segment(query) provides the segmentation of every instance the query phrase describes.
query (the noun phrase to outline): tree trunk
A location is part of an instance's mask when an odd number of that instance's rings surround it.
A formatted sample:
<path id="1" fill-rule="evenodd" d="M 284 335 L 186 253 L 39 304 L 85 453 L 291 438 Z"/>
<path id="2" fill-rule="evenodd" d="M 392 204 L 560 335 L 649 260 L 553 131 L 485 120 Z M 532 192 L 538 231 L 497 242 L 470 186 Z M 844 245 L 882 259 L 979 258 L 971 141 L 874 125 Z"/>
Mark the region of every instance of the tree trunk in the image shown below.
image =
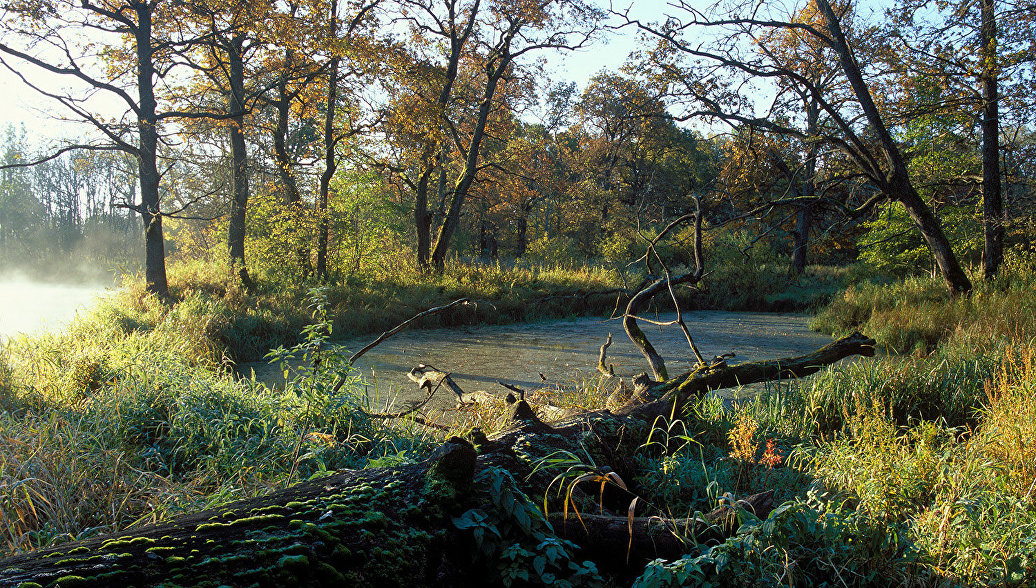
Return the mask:
<path id="1" fill-rule="evenodd" d="M 676 519 L 657 516 L 645 517 L 612 516 L 595 514 L 551 513 L 548 518 L 559 536 L 569 539 L 583 547 L 582 557 L 606 563 L 606 568 L 627 567 L 638 569 L 657 558 L 677 560 L 688 551 L 685 535 L 693 536 L 699 544 L 722 541 L 740 525 L 734 506 L 723 505 L 699 517 Z M 736 505 L 764 520 L 773 509 L 773 490 L 740 499 Z M 629 538 L 627 543 L 621 541 L 622 536 Z"/>
<path id="2" fill-rule="evenodd" d="M 293 171 L 294 163 L 287 150 L 287 140 L 292 96 L 288 90 L 288 79 L 291 71 L 294 67 L 294 53 L 290 48 L 285 50 L 283 70 L 277 86 L 278 96 L 275 105 L 277 117 L 273 138 L 274 153 L 285 204 L 295 216 L 295 228 L 291 230 L 305 236 L 302 198 Z M 298 264 L 303 276 L 307 276 L 310 270 L 309 249 L 307 241 L 304 237 L 299 239 L 298 250 L 296 255 Z"/>
<path id="3" fill-rule="evenodd" d="M 516 252 L 515 257 L 519 259 L 524 256 L 528 246 L 528 222 L 532 212 L 532 201 L 522 203 L 520 213 L 515 220 L 516 232 Z"/>
<path id="4" fill-rule="evenodd" d="M 438 269 L 442 269 L 454 234 L 460 221 L 461 210 L 471 185 L 475 179 L 478 169 L 478 164 L 481 153 L 481 147 L 497 87 L 510 62 L 510 56 L 504 54 L 493 68 L 488 69 L 488 78 L 479 109 L 471 141 L 468 147 L 464 170 L 460 178 L 454 186 L 448 211 L 438 234 L 432 256 L 432 264 Z"/>
<path id="5" fill-rule="evenodd" d="M 997 62 L 997 32 L 994 0 L 981 0 L 981 54 L 983 61 L 981 76 L 983 99 L 982 130 L 983 216 L 984 238 L 983 273 L 985 280 L 991 280 L 996 276 L 1003 259 L 1004 219 L 999 153 L 998 71 Z"/>
<path id="6" fill-rule="evenodd" d="M 827 0 L 816 0 L 816 4 L 823 17 L 831 39 L 831 47 L 838 56 L 841 67 L 873 132 L 877 136 L 890 168 L 881 188 L 890 199 L 902 202 L 931 249 L 947 287 L 952 295 L 956 296 L 968 293 L 973 286 L 960 265 L 937 219 L 911 184 L 906 161 L 883 120 L 842 30 L 837 17 Z"/>
<path id="7" fill-rule="evenodd" d="M 147 291 L 162 297 L 168 297 L 168 286 L 165 263 L 164 240 L 162 225 L 161 200 L 159 189 L 160 177 L 157 167 L 157 155 L 158 135 L 156 110 L 157 106 L 154 90 L 154 71 L 152 40 L 152 27 L 153 5 L 146 3 L 134 4 L 138 22 L 134 30 L 137 58 L 137 76 L 139 103 L 138 128 L 139 142 L 138 159 L 141 193 L 140 211 L 145 231 L 145 279 Z"/>
<path id="8" fill-rule="evenodd" d="M 226 47 L 227 56 L 229 64 L 229 80 L 230 92 L 228 108 L 231 114 L 229 130 L 232 150 L 233 182 L 233 191 L 228 229 L 228 247 L 231 264 L 245 287 L 251 289 L 253 285 L 248 273 L 245 258 L 245 245 L 247 214 L 247 205 L 249 196 L 247 154 L 244 135 L 245 106 L 244 101 L 244 36 L 237 35 L 230 40 Z"/>
<path id="9" fill-rule="evenodd" d="M 417 241 L 417 261 L 419 266 L 423 268 L 429 266 L 431 246 L 430 242 L 431 220 L 428 208 L 428 198 L 429 178 L 433 168 L 429 168 L 420 178 L 417 183 L 415 198 L 414 219 Z"/>
<path id="10" fill-rule="evenodd" d="M 794 276 L 801 275 L 805 270 L 807 263 L 807 252 L 812 213 L 810 204 L 804 204 L 799 206 L 796 214 L 796 224 L 794 234 L 794 242 L 790 268 L 790 273 Z"/>
<path id="11" fill-rule="evenodd" d="M 798 207 L 796 218 L 796 224 L 794 238 L 794 245 L 790 268 L 790 273 L 795 276 L 800 275 L 804 272 L 807 265 L 807 258 L 809 238 L 812 222 L 813 203 L 810 201 Z M 816 142 L 811 142 L 808 148 L 807 157 L 805 164 L 805 176 L 801 192 L 802 197 L 812 199 L 816 194 L 816 171 L 817 149 Z M 819 105 L 815 99 L 808 99 L 806 103 L 807 125 L 807 135 L 812 138 L 816 135 L 819 119 Z"/>
<path id="12" fill-rule="evenodd" d="M 952 295 L 956 296 L 966 294 L 971 291 L 971 283 L 958 260 L 936 217 L 914 188 L 904 176 L 894 177 L 890 183 L 898 201 L 902 203 L 922 235 L 934 257 L 935 262 L 944 281 Z"/>
<path id="13" fill-rule="evenodd" d="M 656 380 L 661 381 L 668 379 L 668 373 L 663 359 L 657 352 L 638 325 L 636 317 L 647 308 L 648 304 L 655 295 L 663 291 L 668 284 L 665 278 L 655 280 L 649 287 L 643 289 L 632 297 L 628 305 L 622 321 L 623 327 L 628 336 L 641 351 L 648 363 Z"/>
<path id="14" fill-rule="evenodd" d="M 337 87 L 341 58 L 337 54 L 332 57 L 328 66 L 328 82 L 324 126 L 325 167 L 320 179 L 318 208 L 319 206 L 319 217 L 317 235 L 318 240 L 317 247 L 316 275 L 319 281 L 327 280 L 328 272 L 327 264 L 329 236 L 329 199 L 330 185 L 337 168 L 336 146 L 337 142 L 334 133 L 334 123 L 337 100 Z M 337 0 L 331 0 L 329 17 L 331 39 L 337 35 Z"/>

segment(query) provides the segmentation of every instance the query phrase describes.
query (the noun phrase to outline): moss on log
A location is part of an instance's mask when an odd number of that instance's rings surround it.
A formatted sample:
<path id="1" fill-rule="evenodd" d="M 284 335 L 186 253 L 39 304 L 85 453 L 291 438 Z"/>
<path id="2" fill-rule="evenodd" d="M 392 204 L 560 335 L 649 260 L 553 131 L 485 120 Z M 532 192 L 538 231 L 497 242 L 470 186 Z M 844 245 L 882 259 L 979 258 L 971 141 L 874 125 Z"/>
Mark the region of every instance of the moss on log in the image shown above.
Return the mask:
<path id="1" fill-rule="evenodd" d="M 445 580 L 450 535 L 457 532 L 449 521 L 465 509 L 475 465 L 475 451 L 468 443 L 457 440 L 445 444 L 427 461 L 410 467 L 341 472 L 318 480 L 306 482 L 266 496 L 243 501 L 120 534 L 80 542 L 8 559 L 0 564 L 0 586 L 49 587 L 84 586 L 371 586 L 433 585 Z"/>

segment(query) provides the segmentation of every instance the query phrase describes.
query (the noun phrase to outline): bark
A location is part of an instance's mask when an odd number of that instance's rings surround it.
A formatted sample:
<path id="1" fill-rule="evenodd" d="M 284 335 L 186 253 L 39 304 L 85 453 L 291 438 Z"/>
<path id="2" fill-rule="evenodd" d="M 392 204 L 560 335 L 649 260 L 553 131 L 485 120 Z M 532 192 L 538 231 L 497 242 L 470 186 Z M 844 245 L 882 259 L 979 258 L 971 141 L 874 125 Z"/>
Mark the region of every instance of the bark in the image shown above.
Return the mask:
<path id="1" fill-rule="evenodd" d="M 318 204 L 319 209 L 317 256 L 315 272 L 318 279 L 322 281 L 327 279 L 328 271 L 327 267 L 329 232 L 328 206 L 331 181 L 336 171 L 338 162 L 335 154 L 337 142 L 334 132 L 334 123 L 337 100 L 337 88 L 341 57 L 336 55 L 331 58 L 328 68 L 328 77 L 327 96 L 325 108 L 324 133 L 325 165 L 320 178 Z M 330 37 L 335 38 L 337 34 L 337 0 L 331 0 L 330 9 Z"/>
<path id="2" fill-rule="evenodd" d="M 294 62 L 293 51 L 286 48 L 284 60 L 285 65 L 277 86 L 278 95 L 275 105 L 277 114 L 276 125 L 273 135 L 274 154 L 277 163 L 278 175 L 284 190 L 284 200 L 287 205 L 293 206 L 301 202 L 301 197 L 296 179 L 292 172 L 293 162 L 287 150 L 287 138 L 289 126 L 290 109 L 292 97 L 288 90 L 288 83 L 291 69 Z"/>
<path id="3" fill-rule="evenodd" d="M 439 183 L 440 198 L 445 199 L 445 171 L 449 153 L 445 147 L 439 146 L 437 162 L 432 163 L 434 147 L 430 142 L 421 159 L 423 169 L 417 183 L 414 219 L 418 242 L 417 255 L 419 266 L 424 268 L 433 263 L 431 239 L 431 217 L 428 211 L 428 195 L 432 174 L 438 170 L 440 174 Z M 479 1 L 471 7 L 466 22 L 451 22 L 449 39 L 450 47 L 450 54 L 447 60 L 444 83 L 436 100 L 437 109 L 445 116 L 453 94 L 454 84 L 459 72 L 459 66 L 463 50 L 474 30 L 478 12 Z M 451 12 L 451 16 L 457 15 Z"/>
<path id="4" fill-rule="evenodd" d="M 516 234 L 516 244 L 515 257 L 519 259 L 525 255 L 528 245 L 528 219 L 531 214 L 532 202 L 523 203 L 519 216 L 514 219 Z"/>
<path id="5" fill-rule="evenodd" d="M 997 30 L 994 0 L 981 0 L 981 54 L 983 61 L 981 79 L 983 98 L 982 129 L 982 166 L 983 180 L 982 187 L 984 240 L 983 273 L 985 279 L 990 280 L 995 277 L 1003 260 L 1004 212 L 1000 166 L 997 49 Z"/>
<path id="6" fill-rule="evenodd" d="M 254 286 L 246 268 L 245 249 L 247 206 L 249 196 L 247 156 L 244 134 L 245 105 L 244 100 L 244 37 L 236 34 L 225 46 L 228 62 L 230 94 L 228 107 L 231 114 L 229 131 L 232 153 L 233 192 L 228 227 L 228 242 L 229 258 L 243 285 L 250 289 Z"/>
<path id="7" fill-rule="evenodd" d="M 694 233 L 693 249 L 695 260 L 695 270 L 673 278 L 666 268 L 664 276 L 651 281 L 632 296 L 624 313 L 622 323 L 625 331 L 647 360 L 656 380 L 663 381 L 667 379 L 668 375 L 663 358 L 657 352 L 637 323 L 637 316 L 647 308 L 652 299 L 659 293 L 667 291 L 672 297 L 677 317 L 675 322 L 681 326 L 695 355 L 700 357 L 683 321 L 673 288 L 682 284 L 699 282 L 704 272 L 704 263 L 702 249 L 702 216 L 699 201 L 695 199 L 697 209 L 695 213 L 681 216 L 668 225 L 649 243 L 648 250 L 644 257 L 647 267 L 651 270 L 653 256 L 657 257 L 654 246 L 674 229 L 689 220 L 693 219 Z"/>
<path id="8" fill-rule="evenodd" d="M 138 125 L 139 147 L 137 155 L 141 190 L 141 205 L 139 209 L 143 220 L 145 235 L 145 278 L 147 291 L 162 297 L 168 297 L 168 286 L 165 263 L 164 240 L 162 225 L 161 201 L 159 189 L 160 177 L 157 165 L 158 130 L 157 123 L 157 104 L 154 88 L 154 78 L 155 74 L 152 41 L 152 21 L 154 6 L 149 3 L 138 3 L 133 6 L 137 16 L 137 26 L 133 29 L 137 56 L 137 77 L 139 104 Z"/>
<path id="9" fill-rule="evenodd" d="M 648 363 L 656 380 L 662 381 L 668 379 L 668 374 L 664 360 L 657 352 L 638 325 L 636 317 L 645 310 L 654 296 L 666 289 L 667 283 L 666 278 L 659 278 L 636 294 L 629 302 L 622 323 L 625 331 L 632 342 L 638 347 Z"/>
<path id="10" fill-rule="evenodd" d="M 891 178 L 890 184 L 894 194 L 899 195 L 893 199 L 902 203 L 908 214 L 919 229 L 929 249 L 933 255 L 935 263 L 950 293 L 955 296 L 964 295 L 970 292 L 972 286 L 970 281 L 959 262 L 935 215 L 909 182 L 904 172 Z"/>
<path id="11" fill-rule="evenodd" d="M 800 205 L 796 213 L 796 223 L 794 235 L 794 242 L 790 268 L 791 275 L 800 275 L 805 271 L 807 264 L 807 256 L 809 237 L 812 219 L 812 213 L 811 206 L 807 205 Z"/>
<path id="12" fill-rule="evenodd" d="M 636 393 L 633 398 L 615 412 L 626 415 L 649 414 L 661 410 L 666 412 L 675 405 L 678 411 L 690 401 L 710 391 L 766 381 L 792 379 L 808 376 L 846 357 L 857 355 L 869 357 L 874 356 L 876 341 L 857 332 L 842 338 L 808 354 L 780 359 L 745 363 L 728 366 L 723 362 L 694 370 L 662 382 L 656 382 Z"/>

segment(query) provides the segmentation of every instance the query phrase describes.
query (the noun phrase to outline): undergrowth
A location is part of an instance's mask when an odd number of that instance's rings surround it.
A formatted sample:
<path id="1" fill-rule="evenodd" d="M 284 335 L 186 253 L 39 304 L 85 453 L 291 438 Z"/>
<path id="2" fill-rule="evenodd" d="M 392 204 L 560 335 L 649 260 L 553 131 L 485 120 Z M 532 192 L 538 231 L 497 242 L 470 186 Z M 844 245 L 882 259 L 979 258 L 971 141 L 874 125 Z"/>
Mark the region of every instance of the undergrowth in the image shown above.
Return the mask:
<path id="1" fill-rule="evenodd" d="M 701 398 L 685 413 L 656 421 L 636 440 L 620 479 L 597 454 L 554 456 L 542 466 L 560 468 L 557 486 L 568 493 L 619 480 L 660 516 L 691 517 L 755 492 L 774 490 L 776 508 L 763 519 L 741 510 L 739 528 L 725 541 L 699 544 L 689 535 L 681 559 L 651 562 L 634 581 L 636 586 L 725 585 L 1031 585 L 1036 578 L 1036 353 L 1034 271 L 1016 260 L 994 284 L 978 284 L 970 299 L 951 300 L 929 279 L 857 283 L 835 298 L 816 321 L 831 331 L 863 330 L 896 354 L 845 361 L 803 381 L 783 382 L 732 408 L 713 396 Z M 324 339 L 374 324 L 341 325 L 336 311 L 392 286 L 358 285 L 355 295 L 339 285 L 320 292 L 318 314 L 295 294 L 215 288 L 217 280 L 188 272 L 173 279 L 178 302 L 170 307 L 132 288 L 83 317 L 65 334 L 15 339 L 0 352 L 0 518 L 5 554 L 130 527 L 262 492 L 339 468 L 416 462 L 437 440 L 411 421 L 391 424 L 366 417 L 363 397 L 329 384 L 353 377 L 329 356 L 313 361 Z M 602 576 L 568 543 L 554 535 L 537 507 L 543 496 L 525 496 L 509 473 L 486 469 L 475 482 L 484 504 L 453 521 L 456 527 L 473 533 L 476 562 L 501 584 L 601 584 Z M 231 356 L 247 348 L 246 337 L 269 341 L 275 315 L 288 333 L 296 323 L 312 325 L 298 341 L 285 341 L 284 354 L 310 354 L 290 386 L 275 392 L 256 382 L 228 377 Z M 545 296 L 562 290 L 535 281 L 546 277 L 489 268 L 449 278 L 420 278 L 405 291 L 427 295 L 409 307 L 400 302 L 400 316 L 462 295 L 487 296 L 486 284 L 510 276 L 526 297 L 539 286 Z M 565 407 L 600 405 L 604 388 L 589 381 L 580 391 L 544 391 L 553 404 Z M 564 288 L 610 285 L 603 275 L 590 273 Z M 494 303 L 498 312 L 510 293 L 502 286 Z M 277 309 L 291 306 L 298 317 L 284 318 Z"/>
<path id="2" fill-rule="evenodd" d="M 78 319 L 65 334 L 15 339 L 6 346 L 0 429 L 0 526 L 4 531 L 0 551 L 14 553 L 127 528 L 264 492 L 288 484 L 293 476 L 307 478 L 345 467 L 357 468 L 390 457 L 415 459 L 424 454 L 433 439 L 410 422 L 390 424 L 367 417 L 365 398 L 348 385 L 335 392 L 322 387 L 325 373 L 334 373 L 335 365 L 329 356 L 318 374 L 301 372 L 282 390 L 270 390 L 258 382 L 230 377 L 220 347 L 213 343 L 213 325 L 222 315 L 217 302 L 193 292 L 171 308 L 149 297 L 107 300 L 91 313 Z M 283 354 L 305 354 L 313 336 Z"/>
<path id="3" fill-rule="evenodd" d="M 807 380 L 777 385 L 733 410 L 725 409 L 715 400 L 703 399 L 680 419 L 655 428 L 639 459 L 636 492 L 682 516 L 710 509 L 726 497 L 773 489 L 780 505 L 764 520 L 742 511 L 740 529 L 724 543 L 698 546 L 678 560 L 652 562 L 636 582 L 636 586 L 735 585 L 1031 585 L 1036 579 L 1036 393 L 1033 270 L 1014 262 L 994 284 L 979 283 L 969 300 L 950 300 L 939 283 L 917 278 L 885 283 L 867 282 L 850 288 L 819 315 L 817 325 L 874 334 L 891 351 L 908 351 L 911 355 L 857 359 L 836 365 Z M 769 467 L 767 452 L 781 460 Z"/>

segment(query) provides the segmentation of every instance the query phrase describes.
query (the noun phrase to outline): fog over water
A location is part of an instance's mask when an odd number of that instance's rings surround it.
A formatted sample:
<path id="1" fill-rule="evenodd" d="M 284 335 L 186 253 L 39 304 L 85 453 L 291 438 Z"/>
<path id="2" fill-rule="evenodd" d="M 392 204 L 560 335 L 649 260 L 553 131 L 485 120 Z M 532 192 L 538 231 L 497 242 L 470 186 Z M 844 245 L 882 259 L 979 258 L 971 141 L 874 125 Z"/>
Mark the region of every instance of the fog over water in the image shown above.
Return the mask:
<path id="1" fill-rule="evenodd" d="M 67 326 L 79 311 L 89 307 L 108 291 L 111 286 L 99 284 L 65 284 L 38 282 L 26 278 L 5 276 L 0 278 L 0 339 L 8 339 L 19 333 L 35 333 L 60 331 Z"/>

